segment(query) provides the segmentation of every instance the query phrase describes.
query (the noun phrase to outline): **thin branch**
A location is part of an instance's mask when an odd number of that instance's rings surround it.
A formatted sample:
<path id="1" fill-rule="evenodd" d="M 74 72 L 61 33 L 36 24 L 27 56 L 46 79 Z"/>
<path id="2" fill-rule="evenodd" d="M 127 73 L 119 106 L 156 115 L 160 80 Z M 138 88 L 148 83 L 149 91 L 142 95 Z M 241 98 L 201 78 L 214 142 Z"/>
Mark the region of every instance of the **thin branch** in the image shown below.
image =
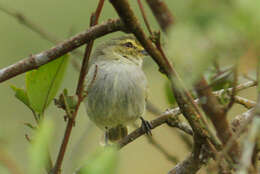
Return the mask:
<path id="1" fill-rule="evenodd" d="M 234 98 L 234 102 L 244 106 L 245 108 L 249 109 L 253 108 L 256 104 L 256 102 L 246 98 L 238 96 L 235 96 Z"/>
<path id="2" fill-rule="evenodd" d="M 175 128 L 178 128 L 189 135 L 193 136 L 193 132 L 191 128 L 188 124 L 173 120 L 173 122 L 170 118 L 170 120 L 168 120 L 167 124 L 169 124 L 167 125 Z"/>
<path id="3" fill-rule="evenodd" d="M 13 77 L 23 73 L 39 67 L 49 62 L 54 60 L 67 53 L 79 47 L 93 39 L 100 37 L 113 32 L 119 31 L 123 31 L 127 32 L 122 22 L 118 19 L 111 19 L 106 22 L 102 24 L 91 27 L 85 31 L 76 35 L 65 41 L 47 50 L 37 54 L 33 55 L 30 56 L 14 64 L 4 68 L 0 69 L 0 82 L 6 81 L 7 80 Z"/>
<path id="4" fill-rule="evenodd" d="M 61 167 L 64 157 L 69 140 L 72 130 L 77 114 L 80 105 L 84 98 L 84 83 L 85 77 L 87 73 L 87 69 L 90 55 L 92 48 L 94 40 L 93 41 L 94 38 L 89 40 L 85 50 L 84 58 L 83 59 L 80 73 L 76 91 L 76 95 L 78 96 L 78 102 L 75 110 L 72 115 L 72 116 L 68 121 L 67 126 L 65 131 L 64 136 L 60 149 L 55 165 L 54 170 L 54 174 L 59 174 L 61 169 Z M 92 14 L 91 18 L 91 22 L 90 26 L 93 26 L 97 24 L 102 8 L 103 8 L 104 0 L 99 0 L 99 2 L 96 10 L 94 14 Z"/>
<path id="5" fill-rule="evenodd" d="M 172 16 L 170 11 L 167 6 L 164 2 L 165 1 L 159 0 L 146 0 L 146 1 L 149 5 L 153 13 L 160 25 L 163 31 L 166 31 L 170 26 L 174 24 L 174 20 L 173 16 Z"/>
<path id="6" fill-rule="evenodd" d="M 247 111 L 239 115 L 238 115 L 233 119 L 231 123 L 232 131 L 236 133 L 234 134 L 232 139 L 237 139 L 239 135 L 241 135 L 245 129 L 244 130 L 243 127 L 245 128 L 245 125 L 248 125 L 251 121 L 253 116 L 252 112 L 253 114 L 254 109 L 252 108 Z M 230 142 L 227 142 L 229 143 L 225 146 L 229 146 L 227 145 L 230 144 Z M 238 134 L 237 135 L 237 136 L 234 135 Z"/>
<path id="7" fill-rule="evenodd" d="M 140 10 L 145 23 L 146 27 L 148 30 L 150 34 L 151 35 L 152 35 L 152 31 L 146 16 L 143 6 L 141 0 L 137 0 L 138 4 Z"/>
<path id="8" fill-rule="evenodd" d="M 228 112 L 232 107 L 235 102 L 236 92 L 236 91 L 235 87 L 237 86 L 238 76 L 238 69 L 237 64 L 235 67 L 234 65 L 233 72 L 233 83 L 232 87 L 233 85 L 233 90 L 232 90 L 230 102 L 228 104 L 225 109 L 225 112 Z"/>

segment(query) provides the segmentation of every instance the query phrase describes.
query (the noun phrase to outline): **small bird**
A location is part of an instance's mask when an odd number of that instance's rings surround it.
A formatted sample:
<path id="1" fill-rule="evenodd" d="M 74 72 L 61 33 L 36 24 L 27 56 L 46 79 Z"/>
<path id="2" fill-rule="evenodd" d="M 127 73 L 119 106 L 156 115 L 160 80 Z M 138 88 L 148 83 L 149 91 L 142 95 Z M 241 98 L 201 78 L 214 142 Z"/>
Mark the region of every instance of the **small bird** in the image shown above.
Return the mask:
<path id="1" fill-rule="evenodd" d="M 130 35 L 112 39 L 98 46 L 90 60 L 89 69 L 86 79 L 86 88 L 87 96 L 84 101 L 89 118 L 101 129 L 105 131 L 105 142 L 109 141 L 115 142 L 128 135 L 128 131 L 126 126 L 135 122 L 139 117 L 142 121 L 142 127 L 146 133 L 150 134 L 150 124 L 141 117 L 145 114 L 147 91 L 147 80 L 142 68 L 143 58 L 148 54 L 135 37 Z"/>

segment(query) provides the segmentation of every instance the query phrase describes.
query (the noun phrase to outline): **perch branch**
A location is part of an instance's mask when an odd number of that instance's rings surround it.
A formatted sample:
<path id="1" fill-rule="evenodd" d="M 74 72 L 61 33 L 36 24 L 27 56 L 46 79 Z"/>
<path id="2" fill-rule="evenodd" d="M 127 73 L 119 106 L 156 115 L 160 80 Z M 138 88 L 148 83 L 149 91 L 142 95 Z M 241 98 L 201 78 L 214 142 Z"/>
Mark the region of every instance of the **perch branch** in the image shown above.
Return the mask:
<path id="1" fill-rule="evenodd" d="M 0 69 L 0 82 L 3 82 L 13 77 L 23 73 L 39 67 L 49 62 L 54 60 L 67 53 L 79 47 L 93 39 L 103 36 L 110 33 L 122 30 L 123 31 L 127 31 L 124 26 L 122 22 L 118 19 L 111 19 L 104 23 L 91 27 L 85 31 L 76 35 L 65 41 L 47 50 L 37 54 L 29 56 L 29 57 L 22 60 L 16 63 L 4 68 Z"/>

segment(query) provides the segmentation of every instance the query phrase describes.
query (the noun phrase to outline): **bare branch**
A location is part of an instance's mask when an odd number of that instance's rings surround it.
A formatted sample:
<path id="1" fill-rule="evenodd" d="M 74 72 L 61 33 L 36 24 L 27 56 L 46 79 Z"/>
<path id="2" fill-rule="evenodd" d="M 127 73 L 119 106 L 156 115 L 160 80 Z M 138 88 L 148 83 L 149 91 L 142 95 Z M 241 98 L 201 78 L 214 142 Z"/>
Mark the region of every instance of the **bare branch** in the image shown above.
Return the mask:
<path id="1" fill-rule="evenodd" d="M 152 35 L 152 31 L 146 16 L 143 6 L 141 0 L 137 0 L 139 7 L 140 10 L 144 20 L 146 27 L 150 34 L 151 35 Z"/>
<path id="2" fill-rule="evenodd" d="M 6 81 L 7 80 L 13 77 L 23 73 L 39 67 L 49 62 L 54 60 L 67 53 L 79 47 L 93 39 L 103 36 L 107 34 L 121 30 L 123 31 L 127 31 L 124 27 L 123 23 L 118 19 L 112 19 L 102 24 L 91 27 L 85 31 L 76 35 L 65 41 L 51 48 L 50 49 L 34 55 L 32 55 L 14 64 L 9 66 L 2 69 L 0 69 L 0 82 Z"/>
<path id="3" fill-rule="evenodd" d="M 239 96 L 235 96 L 234 98 L 234 102 L 244 106 L 245 108 L 249 109 L 253 108 L 256 104 L 257 103 L 253 101 L 246 98 L 241 97 Z"/>

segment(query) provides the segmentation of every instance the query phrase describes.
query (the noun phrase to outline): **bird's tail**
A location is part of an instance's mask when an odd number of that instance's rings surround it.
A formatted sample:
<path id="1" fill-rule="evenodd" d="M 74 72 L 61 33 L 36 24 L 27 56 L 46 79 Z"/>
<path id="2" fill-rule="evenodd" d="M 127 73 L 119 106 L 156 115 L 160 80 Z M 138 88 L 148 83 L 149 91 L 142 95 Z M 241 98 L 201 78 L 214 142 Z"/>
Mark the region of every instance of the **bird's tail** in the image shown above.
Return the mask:
<path id="1" fill-rule="evenodd" d="M 126 126 L 120 125 L 116 126 L 118 127 L 111 128 L 107 130 L 106 135 L 109 141 L 114 142 L 115 142 L 123 138 L 128 135 L 128 131 Z"/>

